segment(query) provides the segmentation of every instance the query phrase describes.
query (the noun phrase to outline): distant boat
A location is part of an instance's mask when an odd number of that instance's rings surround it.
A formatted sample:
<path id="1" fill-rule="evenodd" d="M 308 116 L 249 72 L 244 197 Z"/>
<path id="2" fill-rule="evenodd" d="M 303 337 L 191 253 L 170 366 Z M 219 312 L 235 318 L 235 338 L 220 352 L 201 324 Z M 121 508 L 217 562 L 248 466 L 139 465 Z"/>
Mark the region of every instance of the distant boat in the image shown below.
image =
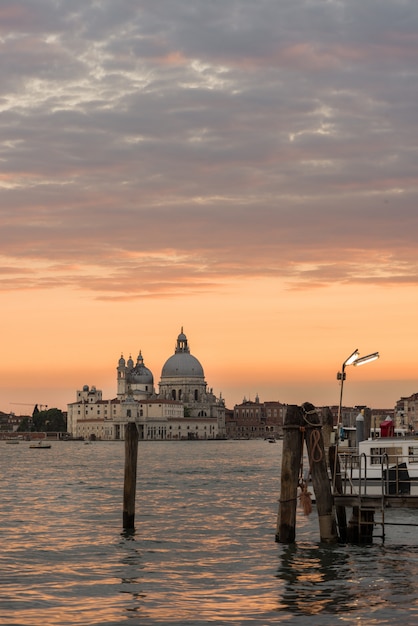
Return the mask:
<path id="1" fill-rule="evenodd" d="M 35 449 L 47 449 L 51 448 L 51 444 L 44 442 L 46 441 L 40 440 L 36 443 L 32 443 L 29 447 Z"/>
<path id="2" fill-rule="evenodd" d="M 266 440 L 270 443 L 276 443 L 276 439 L 273 437 L 271 437 Z"/>

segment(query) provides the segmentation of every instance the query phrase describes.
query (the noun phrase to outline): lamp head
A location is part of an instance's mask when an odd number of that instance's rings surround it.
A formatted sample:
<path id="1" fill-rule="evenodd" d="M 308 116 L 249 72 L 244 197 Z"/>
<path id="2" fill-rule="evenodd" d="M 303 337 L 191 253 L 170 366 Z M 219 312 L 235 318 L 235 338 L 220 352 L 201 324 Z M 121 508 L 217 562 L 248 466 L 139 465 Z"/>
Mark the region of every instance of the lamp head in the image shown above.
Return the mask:
<path id="1" fill-rule="evenodd" d="M 370 354 L 360 358 L 357 358 L 353 363 L 354 366 L 360 366 L 373 361 L 379 358 L 379 352 L 375 352 L 375 353 Z"/>
<path id="2" fill-rule="evenodd" d="M 344 362 L 343 365 L 346 366 L 353 364 L 358 358 L 359 356 L 359 352 L 357 348 Z"/>

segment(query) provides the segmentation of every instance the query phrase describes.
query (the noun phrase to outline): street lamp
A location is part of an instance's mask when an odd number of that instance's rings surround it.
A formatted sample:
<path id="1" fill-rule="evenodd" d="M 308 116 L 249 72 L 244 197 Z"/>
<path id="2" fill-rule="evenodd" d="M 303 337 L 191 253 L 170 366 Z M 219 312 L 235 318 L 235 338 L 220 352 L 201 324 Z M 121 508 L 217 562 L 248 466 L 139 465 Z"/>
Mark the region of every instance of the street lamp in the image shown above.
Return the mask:
<path id="1" fill-rule="evenodd" d="M 368 355 L 363 357 L 360 357 L 358 349 L 356 349 L 342 364 L 341 372 L 337 372 L 337 380 L 341 381 L 340 391 L 340 395 L 338 411 L 338 429 L 342 425 L 341 422 L 342 400 L 343 396 L 343 386 L 345 378 L 346 378 L 345 369 L 348 365 L 360 366 L 373 361 L 379 358 L 379 353 L 377 352 Z"/>

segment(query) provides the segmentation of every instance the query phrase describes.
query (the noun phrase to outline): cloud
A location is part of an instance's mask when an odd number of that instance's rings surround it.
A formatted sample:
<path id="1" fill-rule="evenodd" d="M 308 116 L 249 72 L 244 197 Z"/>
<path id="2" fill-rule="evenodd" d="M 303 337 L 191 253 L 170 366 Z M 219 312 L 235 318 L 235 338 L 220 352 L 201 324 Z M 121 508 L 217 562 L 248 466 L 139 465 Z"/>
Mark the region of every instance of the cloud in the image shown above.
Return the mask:
<path id="1" fill-rule="evenodd" d="M 417 148 L 412 128 L 416 120 L 417 85 L 416 72 L 418 10 L 414 1 L 351 2 L 248 0 L 240 2 L 163 0 L 145 4 L 132 1 L 85 3 L 44 1 L 4 3 L 0 11 L 0 131 L 0 243 L 5 269 L 0 272 L 0 290 L 50 288 L 67 285 L 101 298 L 168 297 L 179 291 L 192 294 L 221 289 L 226 281 L 273 276 L 293 289 L 321 287 L 334 283 L 416 284 L 418 259 L 416 250 Z"/>

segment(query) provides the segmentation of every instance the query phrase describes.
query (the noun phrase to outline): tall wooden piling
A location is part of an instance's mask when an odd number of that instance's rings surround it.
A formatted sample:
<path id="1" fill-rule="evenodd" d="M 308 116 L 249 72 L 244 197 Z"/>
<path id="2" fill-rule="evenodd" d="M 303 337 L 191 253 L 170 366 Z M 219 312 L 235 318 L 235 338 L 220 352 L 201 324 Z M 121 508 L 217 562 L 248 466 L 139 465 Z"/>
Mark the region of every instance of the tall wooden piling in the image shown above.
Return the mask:
<path id="1" fill-rule="evenodd" d="M 300 407 L 293 405 L 289 405 L 286 412 L 283 429 L 284 434 L 283 439 L 282 464 L 281 477 L 281 486 L 277 524 L 276 541 L 287 544 L 295 541 L 296 514 L 297 500 L 297 493 L 303 448 L 303 432 L 301 429 L 302 424 Z"/>
<path id="2" fill-rule="evenodd" d="M 319 522 L 320 538 L 322 542 L 335 543 L 338 539 L 337 529 L 334 512 L 333 499 L 327 467 L 327 462 L 321 428 L 321 421 L 313 405 L 305 402 L 302 407 L 290 405 L 287 410 L 283 426 L 284 436 L 283 441 L 281 487 L 277 524 L 276 541 L 283 543 L 291 543 L 295 541 L 296 512 L 297 502 L 297 491 L 300 481 L 300 474 L 303 451 L 303 441 L 306 441 L 311 478 L 315 493 Z"/>
<path id="3" fill-rule="evenodd" d="M 334 504 L 328 472 L 324 443 L 321 430 L 321 421 L 315 408 L 311 403 L 306 402 L 301 407 L 303 414 L 305 433 L 305 438 L 309 461 L 312 482 L 315 493 L 318 514 L 320 535 L 321 541 L 329 543 L 335 543 L 338 539 L 334 510 Z"/>
<path id="4" fill-rule="evenodd" d="M 343 489 L 340 463 L 338 455 L 338 451 L 335 445 L 329 447 L 329 466 L 334 487 L 334 494 L 340 495 L 343 493 Z M 335 506 L 338 526 L 340 539 L 343 543 L 347 541 L 347 518 L 345 506 L 341 505 Z"/>
<path id="5" fill-rule="evenodd" d="M 129 422 L 126 427 L 125 434 L 125 462 L 124 481 L 123 504 L 123 529 L 126 531 L 135 531 L 135 502 L 136 492 L 137 470 L 138 444 L 138 431 L 135 422 Z"/>

